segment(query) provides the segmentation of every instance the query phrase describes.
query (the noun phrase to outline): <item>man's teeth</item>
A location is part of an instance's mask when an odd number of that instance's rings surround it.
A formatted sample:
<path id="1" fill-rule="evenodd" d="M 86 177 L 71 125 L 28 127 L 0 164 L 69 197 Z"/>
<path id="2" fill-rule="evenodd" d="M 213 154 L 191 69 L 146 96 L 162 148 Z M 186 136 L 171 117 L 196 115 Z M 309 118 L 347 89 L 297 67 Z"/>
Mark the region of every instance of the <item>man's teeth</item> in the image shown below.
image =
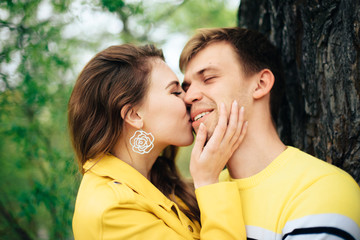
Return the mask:
<path id="1" fill-rule="evenodd" d="M 199 113 L 196 117 L 195 115 L 194 121 L 197 121 L 198 120 L 207 114 L 211 113 L 209 112 L 204 112 L 200 114 Z"/>

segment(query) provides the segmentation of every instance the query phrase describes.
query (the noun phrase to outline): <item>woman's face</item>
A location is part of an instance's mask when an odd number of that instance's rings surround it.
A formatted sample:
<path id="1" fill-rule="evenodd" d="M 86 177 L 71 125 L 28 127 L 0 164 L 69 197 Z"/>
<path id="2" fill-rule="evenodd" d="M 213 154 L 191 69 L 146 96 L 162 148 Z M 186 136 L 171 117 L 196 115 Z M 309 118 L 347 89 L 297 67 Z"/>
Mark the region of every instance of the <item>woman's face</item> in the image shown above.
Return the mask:
<path id="1" fill-rule="evenodd" d="M 147 132 L 151 132 L 155 138 L 154 145 L 164 147 L 169 145 L 182 146 L 190 145 L 193 141 L 193 136 L 189 113 L 187 112 L 185 103 L 183 102 L 184 93 L 177 77 L 164 61 L 160 59 L 155 59 L 152 63 L 152 70 L 150 78 L 150 84 L 147 96 L 142 107 L 144 123 L 143 130 Z"/>

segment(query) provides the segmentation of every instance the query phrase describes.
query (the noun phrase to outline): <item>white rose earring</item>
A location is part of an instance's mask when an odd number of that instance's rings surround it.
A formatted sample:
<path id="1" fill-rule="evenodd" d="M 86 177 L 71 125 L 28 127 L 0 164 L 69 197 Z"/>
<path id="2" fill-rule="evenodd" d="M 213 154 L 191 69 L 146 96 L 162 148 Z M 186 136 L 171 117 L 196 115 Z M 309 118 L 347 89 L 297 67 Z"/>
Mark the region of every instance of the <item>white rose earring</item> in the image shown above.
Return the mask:
<path id="1" fill-rule="evenodd" d="M 133 151 L 137 153 L 142 154 L 149 153 L 152 149 L 154 146 L 153 141 L 154 143 L 154 137 L 151 133 L 147 133 L 141 129 L 136 131 L 129 141 Z"/>

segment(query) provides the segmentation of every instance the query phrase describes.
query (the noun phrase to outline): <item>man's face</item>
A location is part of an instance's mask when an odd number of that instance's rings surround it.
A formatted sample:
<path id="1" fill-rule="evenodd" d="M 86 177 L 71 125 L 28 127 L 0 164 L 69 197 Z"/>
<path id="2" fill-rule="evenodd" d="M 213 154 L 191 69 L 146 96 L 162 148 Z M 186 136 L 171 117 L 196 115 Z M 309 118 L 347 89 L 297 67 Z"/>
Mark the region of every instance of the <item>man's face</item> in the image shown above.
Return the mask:
<path id="1" fill-rule="evenodd" d="M 211 136 L 217 124 L 219 117 L 219 108 L 221 103 L 225 104 L 228 115 L 233 101 L 237 99 L 239 106 L 246 107 L 251 99 L 250 82 L 246 80 L 240 62 L 232 45 L 229 43 L 222 41 L 210 44 L 196 54 L 189 62 L 186 68 L 183 87 L 186 93 L 184 99 L 185 103 L 189 105 L 193 129 L 197 132 L 201 122 L 203 122 L 207 128 L 208 132 L 208 138 Z"/>

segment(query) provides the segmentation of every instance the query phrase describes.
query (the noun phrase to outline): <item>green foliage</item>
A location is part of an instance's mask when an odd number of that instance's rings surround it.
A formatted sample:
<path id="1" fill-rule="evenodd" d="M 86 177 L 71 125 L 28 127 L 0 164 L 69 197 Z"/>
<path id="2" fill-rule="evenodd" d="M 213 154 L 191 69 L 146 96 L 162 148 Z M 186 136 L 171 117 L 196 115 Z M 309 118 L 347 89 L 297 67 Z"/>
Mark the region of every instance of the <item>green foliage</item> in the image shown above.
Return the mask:
<path id="1" fill-rule="evenodd" d="M 99 36 L 92 36 L 85 40 L 65 38 L 63 33 L 65 28 L 74 21 L 75 17 L 71 15 L 71 0 L 66 0 L 17 0 L 0 1 L 0 175 L 2 179 L 0 183 L 0 239 L 72 239 L 71 223 L 75 198 L 80 178 L 67 132 L 67 103 L 77 74 L 74 70 L 75 63 L 73 59 L 79 58 L 80 49 L 88 48 L 95 53 L 100 36 L 112 38 L 119 42 L 145 43 L 146 42 L 165 43 L 169 34 L 178 32 L 188 35 L 192 33 L 195 28 L 202 27 L 231 26 L 236 24 L 236 9 L 227 9 L 225 0 L 143 1 L 103 0 L 96 2 L 90 0 L 81 2 L 96 8 L 101 8 L 103 12 L 115 13 L 123 27 L 118 36 L 105 35 L 99 30 Z M 191 147 L 180 150 L 179 165 L 185 175 L 189 177 L 188 164 Z M 50 15 L 42 15 L 44 6 L 50 11 Z"/>
<path id="2" fill-rule="evenodd" d="M 125 5 L 124 1 L 120 0 L 101 0 L 101 4 L 111 12 L 112 12 L 122 11 L 122 8 L 126 6 Z"/>
<path id="3" fill-rule="evenodd" d="M 230 2 L 235 1 L 223 0 L 180 0 L 175 1 L 171 0 L 153 1 L 126 1 L 118 0 L 114 1 L 108 0 L 101 0 L 100 6 L 104 9 L 117 14 L 124 27 L 119 36 L 123 41 L 141 43 L 150 41 L 161 44 L 166 42 L 167 34 L 175 33 L 179 33 L 187 35 L 191 35 L 195 29 L 209 27 L 224 27 L 236 25 L 236 16 L 237 8 L 231 8 Z M 164 38 L 159 38 L 158 33 L 159 28 L 165 31 Z"/>
<path id="4" fill-rule="evenodd" d="M 237 9 L 230 8 L 229 1 L 223 0 L 188 0 L 179 10 L 175 12 L 171 18 L 168 23 L 170 28 L 172 32 L 181 32 L 189 35 L 193 34 L 194 30 L 199 28 L 220 27 L 232 27 L 236 26 L 236 13 Z"/>
<path id="5" fill-rule="evenodd" d="M 37 14 L 41 1 L 9 1 L 1 3 L 0 7 L 2 12 L 0 34 L 4 34 L 1 40 L 0 68 L 1 72 L 0 119 L 0 159 L 2 180 L 0 184 L 0 212 L 0 234 L 3 239 L 67 239 L 71 234 L 71 218 L 78 181 L 74 178 L 76 169 L 68 140 L 66 125 L 66 117 L 67 101 L 70 91 L 70 87 L 65 77 L 71 68 L 69 46 L 76 43 L 71 40 L 62 40 L 61 31 L 67 22 L 51 19 L 39 20 Z M 53 12 L 59 15 L 67 10 L 67 2 L 53 1 L 52 7 Z M 15 72 L 8 71 L 10 65 L 15 66 Z"/>

